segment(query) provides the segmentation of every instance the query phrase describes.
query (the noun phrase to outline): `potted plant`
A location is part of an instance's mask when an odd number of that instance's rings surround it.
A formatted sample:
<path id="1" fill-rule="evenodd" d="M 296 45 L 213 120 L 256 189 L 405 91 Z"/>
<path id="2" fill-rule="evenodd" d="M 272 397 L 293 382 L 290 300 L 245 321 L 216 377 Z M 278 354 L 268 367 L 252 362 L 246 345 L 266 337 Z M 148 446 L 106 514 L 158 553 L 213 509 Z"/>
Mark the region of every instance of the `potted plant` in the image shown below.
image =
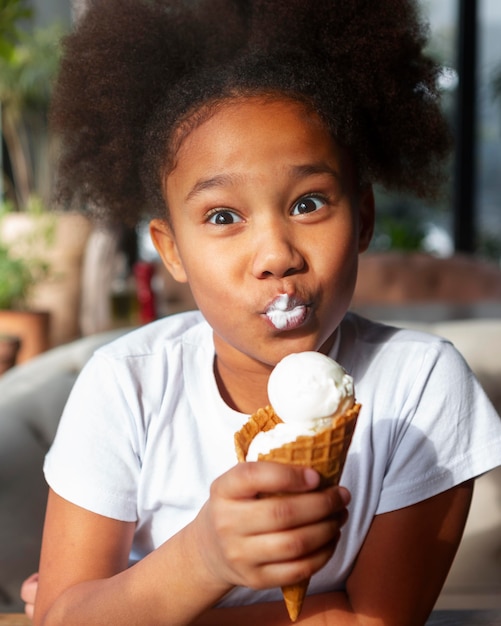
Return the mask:
<path id="1" fill-rule="evenodd" d="M 22 259 L 17 259 L 12 257 L 7 246 L 0 243 L 0 309 L 12 308 L 19 300 L 23 299 L 28 290 L 31 279 L 31 273 L 30 269 Z M 16 363 L 17 358 L 21 345 L 21 337 L 13 333 L 12 328 L 10 332 L 0 330 L 0 375 L 2 374 Z"/>
<path id="2" fill-rule="evenodd" d="M 16 364 L 17 359 L 21 344 L 21 339 L 17 336 L 5 334 L 0 334 L 0 376 Z"/>
<path id="3" fill-rule="evenodd" d="M 4 198 L 4 215 L 0 221 L 0 239 L 17 260 L 25 253 L 29 255 L 32 282 L 21 306 L 15 306 L 16 311 L 26 312 L 29 307 L 50 311 L 51 323 L 49 345 L 58 345 L 79 336 L 81 268 L 87 243 L 91 230 L 91 223 L 83 214 L 54 209 L 52 203 L 53 167 L 56 151 L 56 143 L 50 134 L 47 120 L 52 84 L 58 69 L 60 57 L 60 41 L 66 29 L 59 23 L 32 29 L 27 21 L 22 30 L 17 26 L 32 13 L 29 0 L 0 0 L 0 32 L 3 38 L 10 43 L 4 51 L 0 48 L 0 86 L 1 130 L 7 154 L 0 180 L 0 203 Z M 13 317 L 14 308 L 12 304 L 1 310 L 0 318 Z M 54 231 L 50 243 L 39 232 L 48 226 Z M 42 275 L 40 262 L 51 266 L 50 280 Z M 33 234 L 40 241 L 35 255 L 39 263 L 33 263 Z M 24 359 L 25 344 L 22 345 L 20 359 Z"/>
<path id="4" fill-rule="evenodd" d="M 50 215 L 42 214 L 34 201 L 29 204 L 29 214 L 33 218 L 29 225 L 29 230 L 23 229 L 17 237 L 15 232 L 7 237 L 1 236 L 3 221 L 12 209 L 9 203 L 1 203 L 0 208 L 0 358 L 8 361 L 7 351 L 17 349 L 17 359 L 20 363 L 47 349 L 49 342 L 49 329 L 50 313 L 32 307 L 31 296 L 36 286 L 49 277 L 51 272 L 50 266 L 41 251 L 50 246 L 54 236 L 54 224 Z"/>
<path id="5" fill-rule="evenodd" d="M 27 309 L 29 305 L 29 296 L 36 284 L 47 277 L 49 273 L 49 264 L 43 259 L 36 256 L 37 249 L 46 245 L 50 245 L 53 239 L 54 229 L 50 218 L 39 222 L 36 229 L 27 234 L 23 234 L 22 240 L 13 239 L 9 242 L 0 236 L 0 309 Z M 8 202 L 0 206 L 0 222 L 10 211 Z M 29 213 L 34 214 L 37 209 L 31 208 Z M 39 212 L 39 221 L 42 216 Z"/>
<path id="6" fill-rule="evenodd" d="M 22 258 L 13 256 L 9 248 L 0 241 L 0 309 L 23 309 L 30 289 L 36 282 L 36 273 L 44 274 L 45 264 L 34 264 Z"/>

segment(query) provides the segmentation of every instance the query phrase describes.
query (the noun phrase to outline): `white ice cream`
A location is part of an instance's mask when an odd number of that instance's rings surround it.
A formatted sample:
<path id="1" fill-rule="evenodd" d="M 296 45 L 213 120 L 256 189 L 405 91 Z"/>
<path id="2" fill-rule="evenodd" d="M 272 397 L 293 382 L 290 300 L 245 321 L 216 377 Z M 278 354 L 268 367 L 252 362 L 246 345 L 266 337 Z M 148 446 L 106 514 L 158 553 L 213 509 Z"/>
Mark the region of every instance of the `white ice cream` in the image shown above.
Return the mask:
<path id="1" fill-rule="evenodd" d="M 340 365 L 330 358 L 318 352 L 303 352 L 288 355 L 277 364 L 270 376 L 268 384 L 268 397 L 275 411 L 284 423 L 276 425 L 272 430 L 259 433 L 250 444 L 246 460 L 251 461 L 257 460 L 259 453 L 264 454 L 289 442 L 294 441 L 299 435 L 311 435 L 329 426 L 333 418 L 346 412 L 354 403 L 354 391 L 353 380 Z"/>

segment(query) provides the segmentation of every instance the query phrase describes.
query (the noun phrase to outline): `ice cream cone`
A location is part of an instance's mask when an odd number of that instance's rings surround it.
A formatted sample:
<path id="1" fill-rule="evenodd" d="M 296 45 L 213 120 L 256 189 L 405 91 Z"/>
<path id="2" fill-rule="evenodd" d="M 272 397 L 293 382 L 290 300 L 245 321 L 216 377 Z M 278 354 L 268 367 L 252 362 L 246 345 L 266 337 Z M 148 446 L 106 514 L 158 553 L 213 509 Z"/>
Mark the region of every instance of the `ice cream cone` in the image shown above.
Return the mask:
<path id="1" fill-rule="evenodd" d="M 308 579 L 296 584 L 284 586 L 281 588 L 284 601 L 289 617 L 292 622 L 296 622 L 302 609 L 303 604 L 309 584 L 309 579 Z"/>
<path id="2" fill-rule="evenodd" d="M 258 455 L 258 461 L 271 461 L 308 467 L 315 469 L 321 476 L 320 488 L 338 484 L 344 465 L 360 409 L 360 404 L 355 404 L 352 408 L 334 419 L 331 427 L 326 428 L 311 436 L 300 436 L 294 441 L 271 450 L 267 453 Z M 234 436 L 238 461 L 245 461 L 250 443 L 258 432 L 269 430 L 282 421 L 271 406 L 259 410 L 249 418 L 248 422 Z M 281 587 L 287 610 L 291 621 L 295 622 L 299 616 L 309 583 L 309 579 L 297 584 Z"/>
<path id="3" fill-rule="evenodd" d="M 235 433 L 234 438 L 235 445 L 238 461 L 242 462 L 246 461 L 247 453 L 251 442 L 259 432 L 265 432 L 274 428 L 277 424 L 282 422 L 281 418 L 277 415 L 271 406 L 258 409 L 249 419 L 239 431 Z"/>

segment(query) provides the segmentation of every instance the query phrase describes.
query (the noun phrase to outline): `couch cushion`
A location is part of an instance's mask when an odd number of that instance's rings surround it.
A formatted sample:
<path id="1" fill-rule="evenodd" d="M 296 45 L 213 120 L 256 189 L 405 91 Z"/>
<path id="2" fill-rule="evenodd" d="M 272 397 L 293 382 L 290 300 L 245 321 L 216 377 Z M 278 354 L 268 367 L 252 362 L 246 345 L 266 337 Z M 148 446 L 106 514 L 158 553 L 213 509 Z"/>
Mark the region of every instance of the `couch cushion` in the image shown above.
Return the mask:
<path id="1" fill-rule="evenodd" d="M 0 378 L 0 612 L 23 610 L 19 595 L 20 585 L 25 578 L 37 569 L 47 493 L 42 467 L 45 454 L 53 440 L 64 405 L 78 373 L 96 348 L 122 334 L 125 330 L 117 330 L 82 339 L 49 351 L 30 361 L 10 370 Z"/>

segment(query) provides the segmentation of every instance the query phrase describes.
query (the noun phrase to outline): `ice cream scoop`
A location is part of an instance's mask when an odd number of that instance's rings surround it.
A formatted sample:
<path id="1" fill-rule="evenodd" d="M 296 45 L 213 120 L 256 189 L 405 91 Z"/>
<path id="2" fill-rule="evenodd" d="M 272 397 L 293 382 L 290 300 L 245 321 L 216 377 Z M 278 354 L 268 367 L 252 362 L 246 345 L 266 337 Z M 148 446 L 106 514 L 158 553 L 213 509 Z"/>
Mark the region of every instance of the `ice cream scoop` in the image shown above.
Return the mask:
<path id="1" fill-rule="evenodd" d="M 268 431 L 258 433 L 251 443 L 246 457 L 246 461 L 254 461 L 258 459 L 259 454 L 266 454 L 269 450 L 279 447 L 288 442 L 294 441 L 298 436 L 314 434 L 325 428 L 330 427 L 334 418 L 344 413 L 354 405 L 354 389 L 353 380 L 337 362 L 322 353 L 314 352 L 302 352 L 288 355 L 279 362 L 271 373 L 268 384 L 268 396 L 273 409 L 283 422 Z"/>

